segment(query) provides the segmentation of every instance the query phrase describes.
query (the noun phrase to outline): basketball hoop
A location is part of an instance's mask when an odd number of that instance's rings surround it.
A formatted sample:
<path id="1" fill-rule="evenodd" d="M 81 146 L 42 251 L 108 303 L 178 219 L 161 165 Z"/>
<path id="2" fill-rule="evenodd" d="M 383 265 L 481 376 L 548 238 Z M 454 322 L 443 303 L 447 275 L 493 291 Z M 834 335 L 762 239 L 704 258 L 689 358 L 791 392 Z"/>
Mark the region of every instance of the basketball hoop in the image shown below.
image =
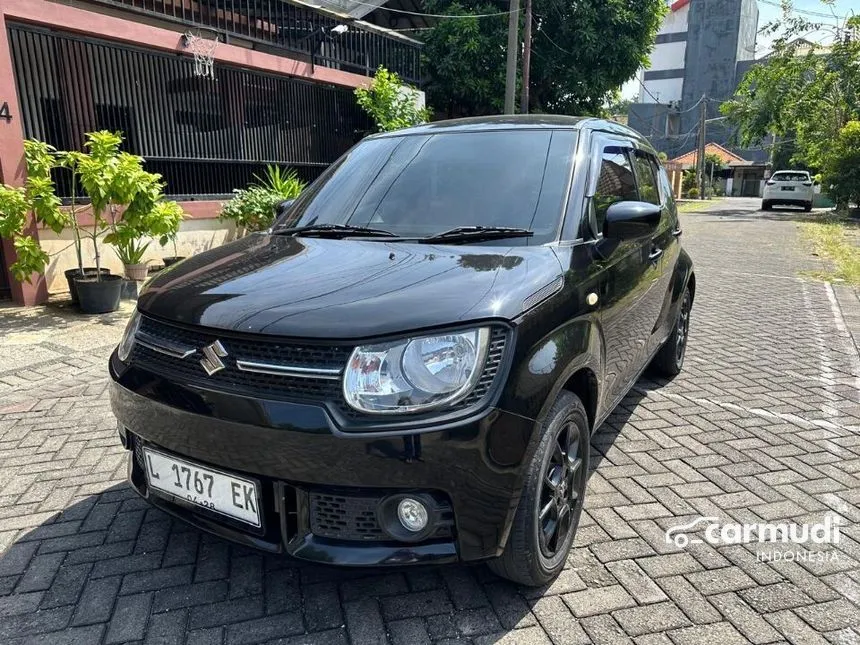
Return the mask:
<path id="1" fill-rule="evenodd" d="M 196 76 L 203 77 L 215 78 L 214 65 L 214 53 L 219 43 L 217 35 L 213 41 L 202 37 L 199 33 L 186 32 L 183 36 L 184 46 L 194 55 L 194 73 Z"/>

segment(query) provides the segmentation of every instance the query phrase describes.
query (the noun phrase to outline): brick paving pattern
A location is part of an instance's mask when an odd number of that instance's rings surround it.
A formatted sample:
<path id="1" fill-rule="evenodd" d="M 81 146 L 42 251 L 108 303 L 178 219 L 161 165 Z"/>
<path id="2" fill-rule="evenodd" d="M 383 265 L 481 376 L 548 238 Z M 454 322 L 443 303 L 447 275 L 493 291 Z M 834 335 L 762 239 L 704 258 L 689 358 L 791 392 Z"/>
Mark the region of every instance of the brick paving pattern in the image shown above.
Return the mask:
<path id="1" fill-rule="evenodd" d="M 642 645 L 765 643 L 860 643 L 860 367 L 831 288 L 795 277 L 813 261 L 800 251 L 791 214 L 762 217 L 751 212 L 752 202 L 732 201 L 720 211 L 683 216 L 684 242 L 697 263 L 698 289 L 685 372 L 667 385 L 643 378 L 594 438 L 591 479 L 580 532 L 565 572 L 549 589 L 524 590 L 495 578 L 483 565 L 377 571 L 346 571 L 261 555 L 202 534 L 148 507 L 125 486 L 125 454 L 118 443 L 106 396 L 105 360 L 120 334 L 123 314 L 85 323 L 75 316 L 0 310 L 0 643 L 159 643 L 220 644 L 285 643 L 636 643 Z M 664 530 L 703 515 L 729 522 L 796 521 L 820 522 L 830 512 L 842 522 L 839 544 L 813 546 L 837 557 L 817 560 L 760 562 L 756 545 L 666 544 Z"/>

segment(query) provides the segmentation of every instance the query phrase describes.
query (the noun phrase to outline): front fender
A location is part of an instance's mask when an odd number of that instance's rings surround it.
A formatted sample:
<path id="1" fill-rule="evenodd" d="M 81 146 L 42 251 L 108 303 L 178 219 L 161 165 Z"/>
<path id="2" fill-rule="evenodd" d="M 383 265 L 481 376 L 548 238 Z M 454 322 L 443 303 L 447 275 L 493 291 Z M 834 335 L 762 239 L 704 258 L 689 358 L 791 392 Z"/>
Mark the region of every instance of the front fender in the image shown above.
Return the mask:
<path id="1" fill-rule="evenodd" d="M 523 459 L 529 459 L 537 442 L 540 428 L 559 393 L 573 374 L 584 368 L 590 369 L 599 378 L 603 371 L 602 335 L 596 315 L 588 314 L 565 322 L 542 336 L 537 336 L 537 331 L 541 326 L 537 320 L 532 321 L 525 317 L 518 329 L 517 352 L 512 363 L 513 369 L 509 376 L 501 398 L 501 408 L 533 420 L 532 434 L 523 440 Z"/>

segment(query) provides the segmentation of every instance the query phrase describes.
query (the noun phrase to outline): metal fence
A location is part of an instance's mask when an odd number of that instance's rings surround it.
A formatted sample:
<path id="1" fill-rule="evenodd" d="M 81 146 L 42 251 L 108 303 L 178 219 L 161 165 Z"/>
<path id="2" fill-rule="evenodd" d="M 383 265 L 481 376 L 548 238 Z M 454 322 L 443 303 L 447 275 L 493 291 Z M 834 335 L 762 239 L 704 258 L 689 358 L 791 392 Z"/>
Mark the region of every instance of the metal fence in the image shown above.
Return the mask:
<path id="1" fill-rule="evenodd" d="M 314 58 L 315 62 L 322 65 L 364 75 L 372 75 L 380 65 L 398 73 L 403 79 L 416 84 L 420 81 L 420 44 L 409 39 L 375 30 L 367 26 L 343 21 L 305 6 L 291 3 L 286 0 L 90 0 L 102 4 L 115 6 L 152 15 L 192 27 L 204 28 L 225 36 L 222 41 L 232 36 L 268 45 Z"/>
<path id="2" fill-rule="evenodd" d="M 164 175 L 169 195 L 193 197 L 229 195 L 233 188 L 243 187 L 269 163 L 293 167 L 307 181 L 314 178 L 373 127 L 369 118 L 356 104 L 352 90 L 216 64 L 215 79 L 194 76 L 192 57 L 175 54 L 165 54 L 18 25 L 10 25 L 9 34 L 25 136 L 45 141 L 63 150 L 82 150 L 85 132 L 104 129 L 123 132 L 125 150 L 145 157 L 147 168 Z M 71 193 L 66 177 L 58 175 L 60 192 L 67 197 Z"/>

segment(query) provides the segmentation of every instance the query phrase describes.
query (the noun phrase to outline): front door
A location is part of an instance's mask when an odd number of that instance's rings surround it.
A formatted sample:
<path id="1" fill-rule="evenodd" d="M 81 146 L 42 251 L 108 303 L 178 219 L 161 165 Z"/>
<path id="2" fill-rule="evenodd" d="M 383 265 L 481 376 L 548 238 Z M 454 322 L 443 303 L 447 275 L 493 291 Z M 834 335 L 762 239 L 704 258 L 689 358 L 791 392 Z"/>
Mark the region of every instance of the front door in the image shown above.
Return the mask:
<path id="1" fill-rule="evenodd" d="M 605 405 L 612 405 L 624 392 L 642 368 L 649 353 L 649 342 L 656 325 L 662 303 L 658 289 L 661 273 L 661 250 L 657 247 L 655 237 L 648 237 L 620 242 L 603 237 L 606 212 L 611 204 L 620 201 L 640 201 L 640 196 L 634 170 L 635 156 L 631 142 L 621 139 L 600 139 L 594 152 L 600 157 L 600 168 L 590 202 L 599 238 L 594 249 L 602 259 L 601 304 L 600 309 L 603 332 L 606 388 Z"/>

